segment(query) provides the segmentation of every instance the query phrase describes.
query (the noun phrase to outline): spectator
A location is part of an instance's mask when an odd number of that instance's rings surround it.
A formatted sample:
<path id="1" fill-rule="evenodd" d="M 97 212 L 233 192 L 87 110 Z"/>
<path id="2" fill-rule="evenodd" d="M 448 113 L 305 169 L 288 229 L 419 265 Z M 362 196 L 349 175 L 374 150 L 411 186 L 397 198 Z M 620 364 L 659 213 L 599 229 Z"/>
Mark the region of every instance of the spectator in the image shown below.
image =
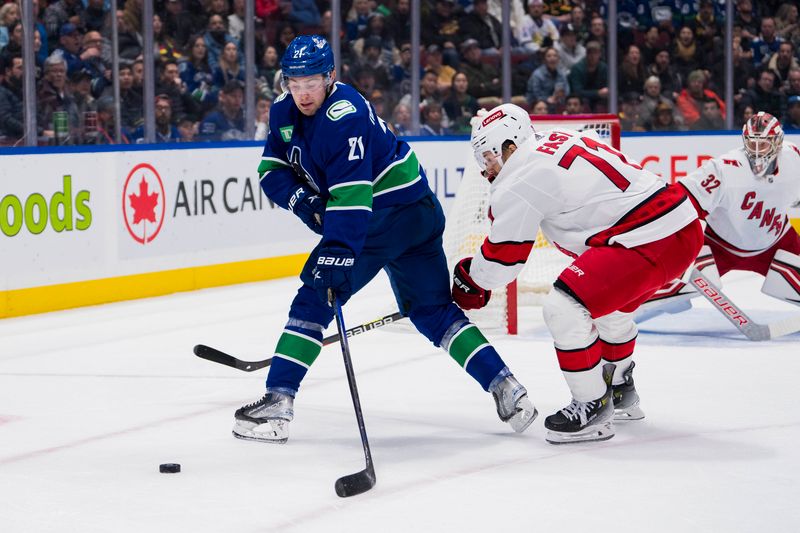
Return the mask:
<path id="1" fill-rule="evenodd" d="M 155 143 L 166 143 L 179 142 L 181 139 L 180 131 L 172 124 L 172 108 L 169 95 L 158 95 L 155 99 Z M 133 142 L 140 143 L 144 143 L 144 126 L 140 126 L 130 137 Z"/>
<path id="2" fill-rule="evenodd" d="M 792 42 L 796 49 L 800 42 L 800 25 L 798 22 L 798 6 L 794 3 L 785 2 L 781 4 L 777 9 L 775 18 L 776 26 L 776 35 L 785 41 Z"/>
<path id="3" fill-rule="evenodd" d="M 695 70 L 688 75 L 686 88 L 682 90 L 677 99 L 676 103 L 686 125 L 690 128 L 700 117 L 703 101 L 709 98 L 717 100 L 720 105 L 721 112 L 725 114 L 725 107 L 724 103 L 717 94 L 710 90 L 705 88 L 706 78 L 705 73 L 700 70 Z"/>
<path id="4" fill-rule="evenodd" d="M 755 14 L 753 9 L 752 0 L 737 0 L 736 5 L 736 15 L 734 21 L 734 25 L 741 28 L 741 37 L 751 41 L 758 37 L 759 32 L 761 25 L 761 21 Z"/>
<path id="5" fill-rule="evenodd" d="M 106 28 L 108 13 L 105 8 L 105 0 L 87 0 L 85 8 L 82 15 L 82 26 L 87 32 L 90 31 L 103 32 Z"/>
<path id="6" fill-rule="evenodd" d="M 577 4 L 572 6 L 572 10 L 570 11 L 568 23 L 571 24 L 576 33 L 577 42 L 585 43 L 589 35 L 589 30 L 585 15 L 585 12 L 582 6 Z"/>
<path id="7" fill-rule="evenodd" d="M 165 0 L 164 9 L 162 16 L 163 30 L 165 34 L 171 36 L 178 47 L 185 48 L 191 36 L 201 31 L 201 28 L 194 25 L 195 18 L 189 14 L 184 12 L 183 0 Z"/>
<path id="8" fill-rule="evenodd" d="M 382 61 L 387 67 L 392 64 L 395 45 L 392 35 L 386 26 L 386 20 L 383 14 L 376 12 L 369 14 L 367 27 L 361 37 L 353 44 L 353 48 L 359 56 L 363 56 L 365 52 L 365 46 L 367 42 L 377 43 L 379 52 L 379 56 Z"/>
<path id="9" fill-rule="evenodd" d="M 205 12 L 209 15 L 219 15 L 226 18 L 229 13 L 229 8 L 230 8 L 228 0 L 203 0 L 204 8 Z"/>
<path id="10" fill-rule="evenodd" d="M 443 111 L 440 103 L 432 100 L 427 100 L 422 106 L 420 135 L 439 136 L 450 134 L 449 130 L 443 126 Z"/>
<path id="11" fill-rule="evenodd" d="M 115 110 L 116 106 L 113 97 L 109 96 L 103 96 L 96 101 L 97 119 L 97 144 L 108 145 L 117 144 L 115 138 Z M 129 144 L 129 140 L 126 135 L 123 128 L 121 132 L 121 144 Z"/>
<path id="12" fill-rule="evenodd" d="M 216 90 L 222 89 L 229 81 L 234 80 L 245 81 L 245 77 L 244 70 L 241 66 L 238 47 L 235 42 L 227 42 L 224 46 L 221 54 L 219 58 L 217 67 L 213 69 L 213 85 Z"/>
<path id="13" fill-rule="evenodd" d="M 269 129 L 269 119 L 272 101 L 272 100 L 262 95 L 258 95 L 256 102 L 256 125 L 254 137 L 255 140 L 265 140 L 267 137 Z"/>
<path id="14" fill-rule="evenodd" d="M 59 46 L 55 51 L 60 52 L 67 64 L 67 76 L 84 68 L 83 61 L 79 55 L 81 47 L 82 36 L 77 27 L 71 23 L 67 23 L 62 26 L 60 30 Z M 95 49 L 91 49 L 90 52 L 99 55 L 99 50 Z"/>
<path id="15" fill-rule="evenodd" d="M 69 87 L 75 106 L 76 121 L 74 125 L 71 134 L 74 144 L 79 144 L 90 143 L 87 137 L 86 116 L 87 112 L 95 112 L 95 106 L 94 99 L 91 93 L 91 86 L 92 76 L 87 72 L 82 70 L 72 73 L 69 77 Z"/>
<path id="16" fill-rule="evenodd" d="M 461 44 L 463 32 L 461 30 L 458 17 L 455 13 L 455 0 L 435 0 L 434 10 L 424 20 L 422 26 L 422 41 L 428 45 L 437 44 L 443 52 L 445 64 L 457 64 L 458 60 L 457 47 Z"/>
<path id="17" fill-rule="evenodd" d="M 718 130 L 725 129 L 725 122 L 721 114 L 719 104 L 716 99 L 710 98 L 704 101 L 702 107 L 701 116 L 691 127 L 692 130 Z"/>
<path id="18" fill-rule="evenodd" d="M 345 25 L 346 37 L 348 41 L 354 41 L 366 30 L 369 16 L 372 11 L 369 0 L 354 0 L 350 11 L 347 16 Z"/>
<path id="19" fill-rule="evenodd" d="M 619 82 L 619 90 L 620 94 L 635 92 L 641 95 L 643 92 L 643 88 L 645 77 L 645 70 L 641 60 L 641 54 L 639 48 L 635 45 L 630 45 L 620 65 Z"/>
<path id="20" fill-rule="evenodd" d="M 742 47 L 742 38 L 734 37 L 732 46 L 733 60 L 733 85 L 734 101 L 737 107 L 740 105 L 743 98 L 751 83 L 754 83 L 755 74 L 755 69 L 752 62 L 752 50 L 745 52 Z M 723 79 L 725 66 L 723 61 L 714 65 L 713 70 L 717 79 Z"/>
<path id="21" fill-rule="evenodd" d="M 642 57 L 642 62 L 645 67 L 648 67 L 654 63 L 656 56 L 663 48 L 661 41 L 661 35 L 657 26 L 650 26 L 644 35 L 644 41 L 640 49 Z"/>
<path id="22" fill-rule="evenodd" d="M 289 9 L 283 11 L 284 17 L 291 22 L 302 27 L 316 27 L 320 25 L 321 16 L 315 0 L 289 0 L 280 3 L 281 7 Z"/>
<path id="23" fill-rule="evenodd" d="M 57 47 L 61 29 L 65 24 L 70 23 L 77 27 L 82 24 L 83 3 L 79 0 L 57 0 L 49 5 L 45 11 L 44 18 L 44 23 L 48 38 L 48 45 L 49 49 L 54 49 Z"/>
<path id="24" fill-rule="evenodd" d="M 642 123 L 640 115 L 639 106 L 641 95 L 635 92 L 629 92 L 622 95 L 619 115 L 620 125 L 623 131 L 643 131 Z"/>
<path id="25" fill-rule="evenodd" d="M 607 39 L 605 22 L 603 18 L 599 16 L 593 16 L 590 22 L 589 35 L 584 44 L 588 44 L 590 42 L 598 42 L 601 46 L 601 56 L 604 60 L 606 59 L 605 44 Z"/>
<path id="26" fill-rule="evenodd" d="M 549 108 L 547 102 L 544 100 L 537 100 L 531 107 L 531 115 L 547 115 L 549 112 Z"/>
<path id="27" fill-rule="evenodd" d="M 670 62 L 670 52 L 666 49 L 660 49 L 655 56 L 655 62 L 649 66 L 646 72 L 650 76 L 655 76 L 659 79 L 664 96 L 673 101 L 677 99 L 679 93 L 682 89 L 682 77 L 672 66 Z"/>
<path id="28" fill-rule="evenodd" d="M 409 94 L 411 90 L 411 60 L 412 56 L 410 43 L 403 43 L 400 47 L 400 58 L 399 62 L 394 64 L 391 69 L 392 89 L 394 95 L 396 99 L 406 94 Z M 421 70 L 420 79 L 422 76 L 422 68 Z"/>
<path id="29" fill-rule="evenodd" d="M 366 99 L 376 88 L 376 79 L 375 72 L 369 67 L 360 67 L 355 72 L 355 78 L 353 81 L 353 85 L 362 96 Z M 408 96 L 410 102 L 410 93 Z"/>
<path id="30" fill-rule="evenodd" d="M 180 142 L 194 142 L 198 133 L 198 124 L 188 117 L 179 119 L 177 127 L 180 134 Z"/>
<path id="31" fill-rule="evenodd" d="M 0 49 L 3 49 L 8 44 L 10 37 L 10 31 L 13 24 L 21 19 L 19 7 L 16 3 L 7 3 L 0 8 Z"/>
<path id="32" fill-rule="evenodd" d="M 6 142 L 20 140 L 24 135 L 23 102 L 22 86 L 23 68 L 23 59 L 19 56 L 13 56 L 6 61 L 0 86 L 0 137 L 6 137 Z"/>
<path id="33" fill-rule="evenodd" d="M 528 102 L 532 103 L 537 100 L 545 100 L 551 109 L 556 105 L 555 89 L 557 84 L 561 86 L 565 97 L 570 90 L 567 78 L 564 72 L 558 69 L 559 58 L 558 53 L 554 48 L 550 47 L 544 51 L 544 61 L 542 65 L 533 72 L 528 82 L 526 93 L 526 98 Z"/>
<path id="34" fill-rule="evenodd" d="M 386 25 L 392 38 L 395 43 L 409 42 L 411 29 L 410 4 L 410 0 L 398 0 L 394 10 L 387 18 Z"/>
<path id="35" fill-rule="evenodd" d="M 55 52 L 45 61 L 43 77 L 40 84 L 37 99 L 37 120 L 52 136 L 53 128 L 53 113 L 57 111 L 65 111 L 68 115 L 68 127 L 71 132 L 77 125 L 77 111 L 73 100 L 68 91 L 66 82 L 67 78 L 67 65 L 60 53 Z"/>
<path id="36" fill-rule="evenodd" d="M 367 97 L 369 101 L 372 105 L 376 115 L 385 121 L 390 118 L 388 115 L 389 103 L 382 90 L 376 89 Z"/>
<path id="37" fill-rule="evenodd" d="M 371 36 L 364 41 L 363 55 L 357 65 L 357 70 L 368 69 L 373 73 L 375 80 L 375 85 L 382 90 L 388 89 L 389 85 L 389 66 L 385 61 L 382 52 L 382 42 L 380 38 L 375 36 Z"/>
<path id="38" fill-rule="evenodd" d="M 576 115 L 584 113 L 583 103 L 581 97 L 575 94 L 571 94 L 566 97 L 565 103 L 565 107 L 563 113 L 565 115 Z"/>
<path id="39" fill-rule="evenodd" d="M 262 60 L 258 66 L 256 84 L 256 88 L 259 94 L 263 95 L 271 100 L 276 96 L 272 89 L 279 67 L 279 58 L 276 50 L 274 46 L 267 46 L 262 56 Z"/>
<path id="40" fill-rule="evenodd" d="M 156 84 L 155 89 L 156 94 L 166 97 L 170 99 L 170 114 L 174 119 L 188 114 L 196 117 L 200 112 L 200 106 L 191 96 L 186 85 L 180 77 L 179 68 L 176 62 L 172 61 L 168 61 L 159 66 L 159 79 Z"/>
<path id="41" fill-rule="evenodd" d="M 586 50 L 584 46 L 577 41 L 577 35 L 574 27 L 568 23 L 561 28 L 560 40 L 554 43 L 554 47 L 558 53 L 560 59 L 558 68 L 564 72 L 569 73 L 574 65 L 584 58 L 586 54 Z"/>
<path id="42" fill-rule="evenodd" d="M 216 94 L 213 90 L 213 74 L 209 66 L 205 39 L 201 34 L 190 39 L 190 46 L 185 55 L 186 59 L 179 63 L 179 76 L 186 86 L 188 92 L 199 106 L 202 112 L 209 111 L 216 103 Z"/>
<path id="43" fill-rule="evenodd" d="M 787 96 L 800 95 L 800 68 L 790 68 L 788 75 L 786 93 Z"/>
<path id="44" fill-rule="evenodd" d="M 530 53 L 537 53 L 541 48 L 551 47 L 555 41 L 559 40 L 559 33 L 553 22 L 543 16 L 545 8 L 543 0 L 529 0 L 528 5 L 528 13 L 524 18 L 517 37 L 520 47 L 524 50 Z"/>
<path id="45" fill-rule="evenodd" d="M 466 39 L 461 46 L 462 61 L 461 70 L 466 74 L 469 81 L 470 93 L 478 100 L 480 105 L 493 107 L 500 104 L 498 96 L 501 90 L 500 75 L 495 67 L 481 61 L 481 51 L 476 39 Z"/>
<path id="46" fill-rule="evenodd" d="M 135 29 L 130 24 L 129 17 L 126 17 L 124 11 L 117 11 L 118 25 L 118 51 L 120 58 L 132 61 L 141 55 L 143 50 L 141 37 Z M 134 5 L 136 2 L 130 2 L 129 5 Z"/>
<path id="47" fill-rule="evenodd" d="M 788 81 L 788 74 L 790 69 L 800 67 L 794 53 L 795 49 L 794 45 L 790 42 L 785 41 L 780 44 L 777 53 L 773 54 L 768 63 L 768 68 L 777 74 L 776 87 L 779 87 Z"/>
<path id="48" fill-rule="evenodd" d="M 165 33 L 161 18 L 156 14 L 153 18 L 153 32 L 155 53 L 155 57 L 159 62 L 173 61 L 177 62 L 183 57 L 172 37 Z"/>
<path id="49" fill-rule="evenodd" d="M 500 51 L 502 35 L 502 25 L 500 21 L 489 13 L 488 0 L 473 0 L 473 10 L 462 17 L 459 24 L 462 32 L 466 35 L 470 36 L 478 41 L 478 45 L 484 55 L 499 55 Z"/>
<path id="50" fill-rule="evenodd" d="M 601 44 L 595 41 L 586 44 L 586 57 L 573 66 L 568 79 L 572 93 L 579 95 L 588 105 L 592 112 L 602 112 L 607 109 L 608 87 L 608 69 L 606 63 L 601 60 Z"/>
<path id="51" fill-rule="evenodd" d="M 715 17 L 713 0 L 700 0 L 699 9 L 694 21 L 694 33 L 699 45 L 704 48 L 713 46 L 713 40 L 720 32 L 721 25 Z"/>
<path id="52" fill-rule="evenodd" d="M 642 124 L 652 121 L 653 114 L 659 104 L 663 103 L 672 104 L 671 100 L 663 95 L 661 84 L 659 78 L 655 76 L 651 76 L 645 80 L 644 89 L 644 93 L 639 106 L 640 120 Z"/>
<path id="53" fill-rule="evenodd" d="M 775 19 L 769 16 L 761 18 L 761 32 L 758 38 L 753 40 L 753 47 L 754 55 L 753 59 L 754 63 L 757 67 L 763 64 L 767 64 L 772 54 L 778 51 L 780 44 L 783 40 L 776 35 L 776 28 Z"/>
<path id="54" fill-rule="evenodd" d="M 245 0 L 233 0 L 233 13 L 229 14 L 227 18 L 228 26 L 228 32 L 234 40 L 241 43 L 245 28 Z"/>
<path id="55" fill-rule="evenodd" d="M 756 112 L 755 108 L 750 104 L 744 106 L 742 110 L 741 117 L 737 125 L 741 127 L 753 116 Z"/>
<path id="56" fill-rule="evenodd" d="M 227 33 L 225 25 L 225 20 L 219 13 L 209 16 L 207 30 L 204 37 L 208 55 L 208 64 L 212 70 L 218 66 L 220 56 L 225 46 L 229 42 L 233 43 L 238 47 L 239 43 L 236 41 Z"/>
<path id="57" fill-rule="evenodd" d="M 444 101 L 444 109 L 450 120 L 452 134 L 463 135 L 470 134 L 471 130 L 470 119 L 477 114 L 479 107 L 477 101 L 468 91 L 469 83 L 466 73 L 458 72 L 453 77 L 452 82 L 452 86 L 449 97 Z"/>
<path id="58" fill-rule="evenodd" d="M 785 101 L 783 96 L 776 88 L 776 75 L 773 71 L 766 69 L 762 69 L 758 75 L 758 79 L 755 86 L 751 90 L 747 91 L 743 99 L 745 103 L 751 105 L 757 110 L 769 113 L 776 117 L 783 116 L 785 111 Z"/>
<path id="59" fill-rule="evenodd" d="M 131 131 L 140 126 L 143 120 L 143 96 L 141 91 L 134 87 L 134 79 L 132 66 L 122 64 L 119 68 L 120 101 L 121 119 L 121 127 Z"/>
<path id="60" fill-rule="evenodd" d="M 696 43 L 694 34 L 691 28 L 687 26 L 682 26 L 679 31 L 678 36 L 674 42 L 672 52 L 673 64 L 682 79 L 687 79 L 690 72 L 698 69 L 701 63 L 701 52 Z"/>
<path id="61" fill-rule="evenodd" d="M 785 130 L 800 130 L 800 95 L 793 95 L 788 98 L 788 102 L 787 113 L 781 121 L 782 125 Z"/>
<path id="62" fill-rule="evenodd" d="M 646 126 L 646 130 L 655 132 L 666 131 L 685 131 L 685 126 L 677 120 L 681 117 L 677 116 L 673 106 L 665 102 L 661 102 L 656 108 L 651 121 Z"/>
<path id="63" fill-rule="evenodd" d="M 411 128 L 411 114 L 409 106 L 403 103 L 398 103 L 393 110 L 392 119 L 392 124 L 395 135 L 400 136 L 406 136 L 413 135 Z"/>
<path id="64" fill-rule="evenodd" d="M 297 35 L 297 31 L 292 23 L 288 22 L 282 22 L 278 29 L 278 39 L 275 45 L 279 57 L 282 57 L 286 49 L 291 42 Z"/>
<path id="65" fill-rule="evenodd" d="M 435 73 L 437 77 L 437 88 L 441 94 L 447 94 L 451 88 L 454 75 L 456 71 L 453 67 L 443 64 L 443 56 L 441 50 L 438 45 L 430 45 L 427 49 L 425 61 L 425 70 Z"/>
<path id="66" fill-rule="evenodd" d="M 244 115 L 242 106 L 243 102 L 243 88 L 241 82 L 237 80 L 231 80 L 224 86 L 219 95 L 219 108 L 207 115 L 200 125 L 199 134 L 202 140 L 211 141 L 246 140 Z"/>

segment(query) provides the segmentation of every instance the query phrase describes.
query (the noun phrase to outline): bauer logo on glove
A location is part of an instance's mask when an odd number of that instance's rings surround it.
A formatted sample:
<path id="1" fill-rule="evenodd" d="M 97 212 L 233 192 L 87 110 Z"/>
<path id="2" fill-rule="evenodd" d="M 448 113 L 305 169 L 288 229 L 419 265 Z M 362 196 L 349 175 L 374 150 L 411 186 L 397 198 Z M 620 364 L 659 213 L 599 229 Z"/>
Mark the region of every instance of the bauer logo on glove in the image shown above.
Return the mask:
<path id="1" fill-rule="evenodd" d="M 482 288 L 473 281 L 469 274 L 472 258 L 466 258 L 459 261 L 454 270 L 453 280 L 452 295 L 454 300 L 459 307 L 466 310 L 479 309 L 485 307 L 489 302 L 491 295 L 491 291 Z"/>

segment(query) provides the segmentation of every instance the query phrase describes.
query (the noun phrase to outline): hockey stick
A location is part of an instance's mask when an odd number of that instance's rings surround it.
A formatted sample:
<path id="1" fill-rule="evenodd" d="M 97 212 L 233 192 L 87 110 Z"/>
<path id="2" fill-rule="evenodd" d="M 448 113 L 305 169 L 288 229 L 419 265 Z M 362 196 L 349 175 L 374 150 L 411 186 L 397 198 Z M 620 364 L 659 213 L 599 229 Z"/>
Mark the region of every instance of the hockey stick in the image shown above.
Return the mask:
<path id="1" fill-rule="evenodd" d="M 244 361 L 215 348 L 206 345 L 198 344 L 193 349 L 195 355 L 201 358 L 238 369 L 243 371 L 250 372 L 269 366 L 272 361 L 272 357 L 258 361 Z M 347 337 L 351 337 L 390 324 L 405 317 L 399 311 L 373 321 L 346 330 Z M 323 339 L 323 347 L 340 341 L 340 334 L 337 333 Z"/>
<path id="2" fill-rule="evenodd" d="M 696 268 L 691 273 L 690 282 L 698 291 L 703 296 L 749 339 L 753 341 L 764 341 L 791 334 L 800 331 L 800 316 L 795 316 L 769 324 L 761 324 L 754 321 L 742 310 L 737 306 L 712 282 Z"/>
<path id="3" fill-rule="evenodd" d="M 363 415 L 358 394 L 349 346 L 348 336 L 343 317 L 341 307 L 332 290 L 328 288 L 329 300 L 335 311 L 335 315 L 348 383 L 358 425 L 366 461 L 366 468 L 356 473 L 344 476 L 336 480 L 335 485 L 336 494 L 341 497 L 347 497 L 357 495 L 370 490 L 376 484 L 376 478 L 364 422 Z"/>

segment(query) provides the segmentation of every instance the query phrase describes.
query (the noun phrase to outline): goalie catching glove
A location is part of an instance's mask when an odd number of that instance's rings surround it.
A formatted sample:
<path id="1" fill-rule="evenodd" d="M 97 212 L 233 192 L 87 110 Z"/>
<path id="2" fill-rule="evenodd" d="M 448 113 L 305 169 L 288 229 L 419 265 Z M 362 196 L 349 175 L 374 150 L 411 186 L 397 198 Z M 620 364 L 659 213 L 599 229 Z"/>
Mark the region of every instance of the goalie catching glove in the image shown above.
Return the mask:
<path id="1" fill-rule="evenodd" d="M 472 258 L 465 258 L 458 262 L 454 270 L 452 292 L 453 299 L 459 307 L 465 310 L 479 309 L 485 307 L 489 302 L 491 295 L 491 290 L 484 289 L 477 285 L 472 279 L 469 274 Z"/>
<path id="2" fill-rule="evenodd" d="M 326 204 L 321 197 L 301 185 L 293 192 L 288 201 L 288 208 L 294 214 L 308 227 L 317 234 L 322 235 L 323 231 L 322 225 L 323 217 L 326 208 Z"/>

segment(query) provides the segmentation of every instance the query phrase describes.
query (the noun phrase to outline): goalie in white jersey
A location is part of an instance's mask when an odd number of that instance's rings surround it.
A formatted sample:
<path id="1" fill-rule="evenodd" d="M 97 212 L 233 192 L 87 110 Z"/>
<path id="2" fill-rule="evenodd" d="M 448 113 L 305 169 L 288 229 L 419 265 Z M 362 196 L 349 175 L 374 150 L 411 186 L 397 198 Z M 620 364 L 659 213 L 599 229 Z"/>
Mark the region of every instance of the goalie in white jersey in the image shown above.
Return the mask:
<path id="1" fill-rule="evenodd" d="M 643 418 L 631 375 L 633 346 L 638 332 L 631 313 L 665 283 L 681 275 L 694 260 L 702 244 L 702 230 L 695 211 L 682 188 L 666 186 L 659 178 L 605 144 L 594 133 L 557 129 L 534 133 L 528 113 L 513 104 L 502 104 L 474 121 L 471 140 L 476 159 L 491 185 L 489 218 L 492 222 L 490 233 L 475 257 L 461 260 L 454 271 L 453 299 L 464 309 L 480 308 L 487 304 L 491 289 L 506 285 L 522 271 L 540 228 L 549 241 L 576 260 L 560 274 L 544 304 L 544 317 L 554 340 L 558 361 L 572 394 L 572 403 L 545 420 L 548 442 L 557 443 L 608 439 L 614 435 L 613 420 Z"/>
<path id="2" fill-rule="evenodd" d="M 766 277 L 762 289 L 764 293 L 800 306 L 800 238 L 789 222 L 789 210 L 800 198 L 800 151 L 797 146 L 783 140 L 784 135 L 779 121 L 768 113 L 759 112 L 748 120 L 743 129 L 743 146 L 706 162 L 694 172 L 680 180 L 679 184 L 687 191 L 701 219 L 706 221 L 705 244 L 709 246 L 711 254 L 706 262 L 714 261 L 720 276 L 732 270 L 744 270 L 758 273 Z M 702 261 L 698 258 L 698 269 Z"/>

